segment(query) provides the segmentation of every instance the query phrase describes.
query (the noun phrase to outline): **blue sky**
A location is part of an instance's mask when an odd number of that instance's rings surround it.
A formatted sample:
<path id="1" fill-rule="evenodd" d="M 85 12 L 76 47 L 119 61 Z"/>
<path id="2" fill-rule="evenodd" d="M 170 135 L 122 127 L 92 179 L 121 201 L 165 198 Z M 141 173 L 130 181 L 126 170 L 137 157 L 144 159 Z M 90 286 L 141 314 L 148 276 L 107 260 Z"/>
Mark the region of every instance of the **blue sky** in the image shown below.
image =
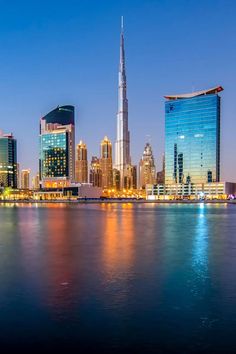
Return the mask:
<path id="1" fill-rule="evenodd" d="M 40 117 L 58 105 L 71 104 L 76 105 L 76 137 L 77 143 L 81 138 L 88 144 L 89 156 L 99 154 L 99 142 L 106 134 L 114 143 L 116 132 L 117 91 L 119 51 L 120 16 L 124 14 L 129 107 L 129 120 L 131 135 L 131 150 L 133 162 L 137 163 L 142 153 L 148 135 L 151 140 L 158 168 L 161 166 L 161 157 L 164 150 L 164 103 L 163 94 L 182 93 L 211 87 L 220 84 L 226 89 L 222 94 L 222 146 L 221 153 L 222 179 L 236 181 L 236 166 L 234 157 L 236 148 L 235 80 L 236 74 L 236 2 L 232 0 L 162 0 L 78 1 L 71 0 L 51 1 L 0 1 L 0 128 L 6 132 L 13 132 L 18 141 L 18 158 L 22 168 L 31 168 L 35 173 L 38 165 L 38 134 Z"/>

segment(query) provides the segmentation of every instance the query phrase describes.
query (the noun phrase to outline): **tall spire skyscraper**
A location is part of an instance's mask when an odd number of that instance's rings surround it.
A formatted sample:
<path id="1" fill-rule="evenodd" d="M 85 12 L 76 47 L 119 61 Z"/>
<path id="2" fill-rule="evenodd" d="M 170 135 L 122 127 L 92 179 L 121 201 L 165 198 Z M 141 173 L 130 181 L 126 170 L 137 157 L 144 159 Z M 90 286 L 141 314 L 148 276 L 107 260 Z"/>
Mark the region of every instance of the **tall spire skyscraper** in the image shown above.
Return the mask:
<path id="1" fill-rule="evenodd" d="M 118 101 L 117 126 L 117 137 L 115 147 L 115 168 L 120 171 L 121 188 L 125 187 L 124 186 L 124 178 L 126 174 L 127 166 L 131 164 L 130 151 L 130 134 L 128 128 L 128 110 L 127 87 L 126 75 L 125 62 L 124 35 L 123 17 L 122 15 L 121 20 L 120 50 L 119 75 Z"/>

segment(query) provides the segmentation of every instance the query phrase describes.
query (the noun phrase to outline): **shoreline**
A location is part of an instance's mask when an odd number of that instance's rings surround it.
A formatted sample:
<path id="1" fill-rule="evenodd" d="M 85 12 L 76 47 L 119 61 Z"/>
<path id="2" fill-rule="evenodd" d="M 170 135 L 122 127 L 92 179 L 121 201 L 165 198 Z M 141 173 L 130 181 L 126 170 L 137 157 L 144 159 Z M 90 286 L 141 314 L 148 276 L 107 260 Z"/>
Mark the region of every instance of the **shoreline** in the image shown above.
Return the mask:
<path id="1" fill-rule="evenodd" d="M 236 204 L 236 200 L 149 200 L 141 199 L 143 200 L 127 199 L 120 199 L 116 200 L 112 199 L 107 199 L 103 200 L 0 200 L 0 205 L 3 204 L 105 204 L 143 204 L 203 204 Z"/>

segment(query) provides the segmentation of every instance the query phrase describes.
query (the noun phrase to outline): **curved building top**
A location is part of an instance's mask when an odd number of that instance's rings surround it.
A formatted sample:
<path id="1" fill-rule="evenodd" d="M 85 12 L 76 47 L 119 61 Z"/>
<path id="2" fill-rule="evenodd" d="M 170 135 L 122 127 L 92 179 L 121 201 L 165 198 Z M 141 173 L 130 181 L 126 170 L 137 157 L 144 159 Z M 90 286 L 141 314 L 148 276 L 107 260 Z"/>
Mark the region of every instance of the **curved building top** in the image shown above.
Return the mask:
<path id="1" fill-rule="evenodd" d="M 46 121 L 46 123 L 55 123 L 63 125 L 67 125 L 71 124 L 74 125 L 74 113 L 75 109 L 74 106 L 68 105 L 64 105 L 66 106 L 59 106 L 55 109 L 50 112 L 41 119 L 47 120 Z"/>
<path id="2" fill-rule="evenodd" d="M 175 100 L 180 99 L 193 98 L 199 96 L 207 95 L 212 94 L 216 94 L 224 90 L 222 86 L 216 86 L 216 87 L 206 90 L 198 91 L 190 93 L 175 95 L 169 95 L 163 96 L 168 100 Z"/>

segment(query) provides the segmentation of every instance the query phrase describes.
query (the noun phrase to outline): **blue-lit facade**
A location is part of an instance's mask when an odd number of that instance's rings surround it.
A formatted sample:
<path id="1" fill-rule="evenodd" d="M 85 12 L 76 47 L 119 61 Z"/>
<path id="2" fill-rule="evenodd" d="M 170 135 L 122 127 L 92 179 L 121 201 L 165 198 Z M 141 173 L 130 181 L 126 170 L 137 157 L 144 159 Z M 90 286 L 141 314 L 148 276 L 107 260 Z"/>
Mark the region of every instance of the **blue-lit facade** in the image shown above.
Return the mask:
<path id="1" fill-rule="evenodd" d="M 165 184 L 181 184 L 218 182 L 220 179 L 220 97 L 217 93 L 223 90 L 220 86 L 216 88 L 208 91 L 203 91 L 196 93 L 177 96 L 166 96 L 165 111 Z"/>
<path id="2" fill-rule="evenodd" d="M 58 106 L 57 108 L 50 112 L 40 120 L 40 152 L 39 161 L 40 183 L 43 188 L 55 188 L 69 186 L 74 181 L 75 171 L 75 138 L 74 115 L 74 106 Z"/>
<path id="3" fill-rule="evenodd" d="M 42 177 L 43 179 L 54 178 L 64 178 L 68 177 L 69 173 L 68 168 L 69 164 L 68 157 L 69 159 L 68 142 L 68 132 L 56 133 L 51 133 L 45 134 L 40 136 L 40 149 L 41 157 L 40 155 Z"/>

